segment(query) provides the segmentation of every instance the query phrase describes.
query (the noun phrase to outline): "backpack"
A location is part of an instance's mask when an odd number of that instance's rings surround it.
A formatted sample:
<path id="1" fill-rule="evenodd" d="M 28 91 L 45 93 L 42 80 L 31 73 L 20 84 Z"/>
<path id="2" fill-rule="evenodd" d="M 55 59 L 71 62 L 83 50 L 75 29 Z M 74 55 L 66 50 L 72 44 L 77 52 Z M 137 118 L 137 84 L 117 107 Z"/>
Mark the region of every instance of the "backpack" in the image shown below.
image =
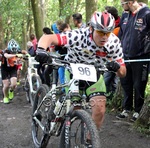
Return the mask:
<path id="1" fill-rule="evenodd" d="M 36 55 L 34 54 L 36 54 L 33 46 L 31 46 L 28 50 L 28 52 L 32 57 Z"/>

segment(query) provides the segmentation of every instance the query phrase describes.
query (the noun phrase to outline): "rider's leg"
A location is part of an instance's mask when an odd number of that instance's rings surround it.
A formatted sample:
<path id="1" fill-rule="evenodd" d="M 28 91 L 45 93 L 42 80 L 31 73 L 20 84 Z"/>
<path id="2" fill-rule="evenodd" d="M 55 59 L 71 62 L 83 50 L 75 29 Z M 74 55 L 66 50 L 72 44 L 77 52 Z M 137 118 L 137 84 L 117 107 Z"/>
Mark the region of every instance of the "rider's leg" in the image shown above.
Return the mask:
<path id="1" fill-rule="evenodd" d="M 10 84 L 9 88 L 10 86 L 9 93 L 9 98 L 11 101 L 14 97 L 14 89 L 16 88 L 17 82 L 17 71 L 15 68 L 10 74 Z"/>
<path id="2" fill-rule="evenodd" d="M 16 88 L 17 82 L 17 77 L 11 77 L 10 80 L 10 89 L 13 90 Z"/>
<path id="3" fill-rule="evenodd" d="M 8 97 L 9 83 L 10 83 L 8 79 L 4 79 L 6 80 L 2 80 L 3 86 L 3 92 L 4 98 L 8 98 Z"/>
<path id="4" fill-rule="evenodd" d="M 92 117 L 95 122 L 96 125 L 98 129 L 100 128 L 104 120 L 104 118 L 106 107 L 106 97 L 104 96 L 95 96 L 90 99 L 90 104 L 92 108 Z"/>
<path id="5" fill-rule="evenodd" d="M 95 122 L 96 125 L 98 129 L 100 128 L 104 120 L 104 118 L 106 107 L 106 95 L 105 97 L 106 89 L 105 82 L 103 76 L 104 75 L 100 75 L 98 81 L 95 83 L 88 82 L 88 85 L 91 86 L 87 88 L 86 91 L 87 96 L 89 96 L 89 102 L 92 108 L 92 117 Z"/>

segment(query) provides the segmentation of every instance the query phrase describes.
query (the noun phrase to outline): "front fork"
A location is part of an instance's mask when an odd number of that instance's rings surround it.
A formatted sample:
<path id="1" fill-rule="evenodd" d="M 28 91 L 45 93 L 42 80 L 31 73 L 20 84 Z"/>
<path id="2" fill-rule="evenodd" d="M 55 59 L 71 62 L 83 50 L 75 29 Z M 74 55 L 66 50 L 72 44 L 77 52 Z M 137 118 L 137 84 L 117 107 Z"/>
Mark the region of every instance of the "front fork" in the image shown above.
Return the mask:
<path id="1" fill-rule="evenodd" d="M 71 124 L 71 120 L 70 116 L 67 116 L 65 122 L 65 136 L 64 134 L 65 138 L 65 148 L 70 148 L 70 130 Z"/>

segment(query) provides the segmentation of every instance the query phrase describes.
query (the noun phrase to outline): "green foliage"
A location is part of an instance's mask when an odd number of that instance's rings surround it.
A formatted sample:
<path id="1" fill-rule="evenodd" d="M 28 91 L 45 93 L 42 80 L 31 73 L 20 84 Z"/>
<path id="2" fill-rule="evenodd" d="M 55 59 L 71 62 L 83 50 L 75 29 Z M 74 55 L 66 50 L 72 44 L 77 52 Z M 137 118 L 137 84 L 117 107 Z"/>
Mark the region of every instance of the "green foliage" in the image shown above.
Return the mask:
<path id="1" fill-rule="evenodd" d="M 51 24 L 57 20 L 59 19 L 59 4 L 58 0 L 48 0 L 46 6 L 45 4 L 46 15 L 45 22 L 46 26 L 50 26 L 50 24 Z"/>
<path id="2" fill-rule="evenodd" d="M 136 121 L 133 127 L 139 132 L 144 134 L 148 137 L 150 137 L 150 127 L 145 127 L 140 124 L 137 122 Z"/>
<path id="3" fill-rule="evenodd" d="M 26 31 L 29 31 L 29 22 L 31 18 L 33 22 L 32 10 L 29 6 L 29 2 L 32 0 L 22 0 L 24 1 L 18 0 L 14 0 L 16 1 L 10 0 L 0 0 L 0 13 L 2 16 L 3 22 L 4 36 L 4 40 L 7 45 L 8 40 L 10 40 L 12 38 L 16 39 L 19 43 L 22 43 L 22 33 L 24 28 L 23 26 L 25 23 L 25 27 Z M 83 19 L 84 23 L 86 19 L 85 4 L 86 0 L 45 0 L 45 10 L 44 8 L 45 14 L 45 26 L 51 27 L 50 26 L 51 24 L 58 20 L 64 20 L 69 16 L 76 12 L 80 12 L 83 16 Z M 102 11 L 103 11 L 105 6 L 107 5 L 114 6 L 118 9 L 120 17 L 121 15 L 123 10 L 120 4 L 120 1 L 116 0 L 100 0 L 102 1 L 97 1 L 97 10 Z M 59 1 L 63 2 L 63 8 L 59 8 Z M 61 11 L 61 15 L 60 13 Z"/>
<path id="4" fill-rule="evenodd" d="M 27 0 L 25 1 L 16 0 L 14 1 L 6 0 L 2 0 L 0 4 L 0 8 L 1 14 L 3 18 L 3 22 L 4 36 L 5 43 L 7 44 L 8 41 L 12 38 L 16 39 L 19 42 L 21 42 L 22 29 L 23 27 L 22 28 L 22 23 L 25 15 L 26 17 L 29 13 L 29 11 L 26 6 L 27 4 Z"/>
<path id="5" fill-rule="evenodd" d="M 149 73 L 148 80 L 149 78 L 146 88 L 145 93 L 145 97 L 146 97 L 150 96 L 150 75 Z M 150 107 L 150 104 L 149 105 Z"/>
<path id="6" fill-rule="evenodd" d="M 65 20 L 67 16 L 71 16 L 72 14 L 76 12 L 81 12 L 79 13 L 83 14 L 83 20 L 85 20 L 85 1 L 83 0 L 62 0 L 63 4 L 63 8 L 59 8 L 59 1 L 57 0 L 47 0 L 46 7 L 46 23 L 44 23 L 48 26 L 49 26 L 58 20 Z M 60 13 L 61 11 L 61 15 Z"/>

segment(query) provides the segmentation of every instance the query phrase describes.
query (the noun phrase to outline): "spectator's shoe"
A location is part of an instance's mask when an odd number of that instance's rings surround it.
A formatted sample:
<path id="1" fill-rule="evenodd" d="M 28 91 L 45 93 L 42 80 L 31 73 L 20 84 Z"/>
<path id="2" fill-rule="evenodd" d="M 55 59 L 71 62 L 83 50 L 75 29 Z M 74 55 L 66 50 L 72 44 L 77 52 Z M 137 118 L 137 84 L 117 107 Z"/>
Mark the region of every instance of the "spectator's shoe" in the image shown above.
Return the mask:
<path id="1" fill-rule="evenodd" d="M 130 120 L 133 122 L 135 122 L 139 116 L 139 113 L 135 112 Z"/>
<path id="2" fill-rule="evenodd" d="M 8 104 L 9 102 L 9 98 L 5 97 L 4 99 L 3 97 L 3 102 L 4 104 Z"/>
<path id="3" fill-rule="evenodd" d="M 91 140 L 87 139 L 85 144 L 86 146 L 86 148 L 92 148 L 92 144 Z"/>
<path id="4" fill-rule="evenodd" d="M 129 116 L 129 112 L 131 111 L 126 110 L 122 110 L 124 111 L 115 117 L 118 119 L 124 119 L 128 117 Z"/>
<path id="5" fill-rule="evenodd" d="M 9 98 L 11 101 L 14 97 L 14 91 L 13 90 L 9 90 Z"/>

